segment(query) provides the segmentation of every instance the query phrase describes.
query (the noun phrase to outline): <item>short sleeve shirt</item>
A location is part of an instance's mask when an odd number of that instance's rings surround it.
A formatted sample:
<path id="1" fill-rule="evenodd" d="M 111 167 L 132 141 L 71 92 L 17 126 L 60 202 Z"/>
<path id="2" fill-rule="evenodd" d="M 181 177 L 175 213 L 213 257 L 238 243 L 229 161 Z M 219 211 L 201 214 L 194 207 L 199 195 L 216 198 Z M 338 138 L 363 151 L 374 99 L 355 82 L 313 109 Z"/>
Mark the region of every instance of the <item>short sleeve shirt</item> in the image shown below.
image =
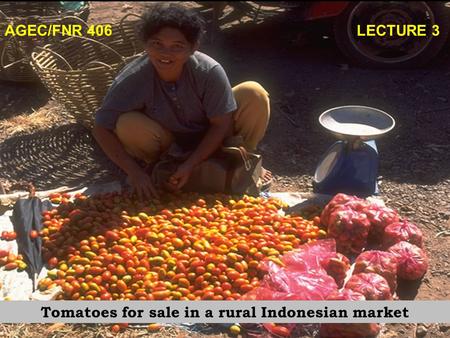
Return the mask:
<path id="1" fill-rule="evenodd" d="M 231 113 L 237 109 L 236 103 L 229 80 L 222 66 L 215 60 L 203 53 L 196 51 L 188 60 L 184 66 L 182 73 L 178 81 L 174 83 L 169 83 L 160 79 L 156 72 L 147 55 L 139 57 L 124 68 L 114 80 L 104 100 L 102 105 L 96 113 L 96 124 L 111 130 L 115 129 L 116 123 L 121 113 L 132 111 L 141 111 L 170 131 L 176 134 L 204 133 L 209 125 L 209 118 Z"/>

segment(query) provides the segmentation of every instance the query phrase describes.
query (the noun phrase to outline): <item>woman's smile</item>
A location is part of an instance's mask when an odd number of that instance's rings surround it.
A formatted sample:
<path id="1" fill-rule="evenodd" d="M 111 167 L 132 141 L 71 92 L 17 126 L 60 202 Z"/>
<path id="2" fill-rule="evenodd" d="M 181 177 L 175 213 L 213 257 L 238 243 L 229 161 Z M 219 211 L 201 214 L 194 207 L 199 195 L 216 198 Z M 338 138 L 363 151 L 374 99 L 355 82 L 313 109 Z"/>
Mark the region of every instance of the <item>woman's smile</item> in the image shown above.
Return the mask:
<path id="1" fill-rule="evenodd" d="M 159 57 L 156 61 L 158 66 L 164 68 L 169 68 L 173 66 L 174 62 L 172 60 L 166 59 L 159 59 Z"/>
<path id="2" fill-rule="evenodd" d="M 192 53 L 195 48 L 187 40 L 181 31 L 175 28 L 165 27 L 151 37 L 147 42 L 147 52 L 152 63 L 157 70 L 160 77 L 166 81 L 175 81 L 181 74 L 184 65 Z"/>

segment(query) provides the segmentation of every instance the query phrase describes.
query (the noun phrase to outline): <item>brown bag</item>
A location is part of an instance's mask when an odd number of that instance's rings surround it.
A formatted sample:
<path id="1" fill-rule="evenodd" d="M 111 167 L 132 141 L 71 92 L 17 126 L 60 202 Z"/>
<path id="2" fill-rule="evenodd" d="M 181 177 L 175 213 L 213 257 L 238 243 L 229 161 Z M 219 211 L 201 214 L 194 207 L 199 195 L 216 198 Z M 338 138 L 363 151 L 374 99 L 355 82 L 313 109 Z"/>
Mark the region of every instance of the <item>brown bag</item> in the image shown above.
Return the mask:
<path id="1" fill-rule="evenodd" d="M 223 147 L 212 156 L 197 166 L 193 171 L 188 181 L 182 189 L 185 192 L 213 193 L 246 194 L 256 196 L 260 194 L 262 185 L 260 179 L 262 167 L 262 155 L 249 152 L 243 147 L 239 147 Z M 174 174 L 178 167 L 183 161 L 183 159 L 167 155 L 155 164 L 152 173 L 152 181 L 158 187 L 163 188 L 170 176 Z"/>

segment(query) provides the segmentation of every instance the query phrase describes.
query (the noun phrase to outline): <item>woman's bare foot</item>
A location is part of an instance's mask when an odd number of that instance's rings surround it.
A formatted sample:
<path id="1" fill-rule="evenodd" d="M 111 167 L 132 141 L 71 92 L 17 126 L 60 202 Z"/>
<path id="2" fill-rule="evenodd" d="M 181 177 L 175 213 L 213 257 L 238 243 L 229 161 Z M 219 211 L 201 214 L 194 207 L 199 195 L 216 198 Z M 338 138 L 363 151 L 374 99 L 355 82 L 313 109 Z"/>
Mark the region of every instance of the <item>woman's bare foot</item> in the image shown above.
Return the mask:
<path id="1" fill-rule="evenodd" d="M 261 190 L 268 190 L 273 180 L 272 172 L 262 167 L 260 178 L 262 182 L 262 185 Z"/>

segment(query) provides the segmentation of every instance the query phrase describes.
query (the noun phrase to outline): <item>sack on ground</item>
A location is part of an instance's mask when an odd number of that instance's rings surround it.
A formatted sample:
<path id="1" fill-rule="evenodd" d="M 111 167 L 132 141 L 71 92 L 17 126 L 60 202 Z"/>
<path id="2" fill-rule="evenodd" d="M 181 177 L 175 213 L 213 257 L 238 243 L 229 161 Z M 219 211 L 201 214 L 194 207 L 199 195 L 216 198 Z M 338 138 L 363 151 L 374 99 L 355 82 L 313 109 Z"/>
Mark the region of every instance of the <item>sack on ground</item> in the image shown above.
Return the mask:
<path id="1" fill-rule="evenodd" d="M 258 154 L 248 152 L 242 147 L 222 147 L 219 151 L 196 167 L 193 171 L 188 181 L 182 189 L 186 192 L 213 193 L 245 194 L 258 196 L 261 191 L 261 182 L 260 178 L 262 169 L 262 156 Z M 156 163 L 153 169 L 152 176 L 153 183 L 157 186 L 163 188 L 170 178 L 185 159 L 172 156 L 168 153 L 160 161 Z"/>

